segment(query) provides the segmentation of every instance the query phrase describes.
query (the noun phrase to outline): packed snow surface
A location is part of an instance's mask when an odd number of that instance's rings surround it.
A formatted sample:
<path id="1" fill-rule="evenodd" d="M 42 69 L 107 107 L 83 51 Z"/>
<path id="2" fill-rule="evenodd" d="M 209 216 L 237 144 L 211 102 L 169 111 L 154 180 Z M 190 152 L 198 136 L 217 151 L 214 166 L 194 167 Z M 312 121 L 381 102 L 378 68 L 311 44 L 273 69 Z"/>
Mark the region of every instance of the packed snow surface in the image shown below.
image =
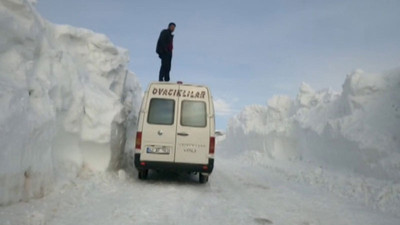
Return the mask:
<path id="1" fill-rule="evenodd" d="M 209 183 L 202 185 L 198 183 L 198 177 L 172 173 L 149 173 L 149 180 L 143 181 L 129 177 L 122 170 L 117 174 L 89 174 L 84 173 L 72 183 L 64 186 L 44 199 L 33 200 L 28 203 L 18 203 L 8 207 L 0 208 L 0 214 L 3 224 L 68 225 L 95 224 L 99 225 L 120 224 L 220 224 L 266 225 L 270 224 L 319 225 L 353 225 L 357 224 L 370 225 L 398 225 L 400 220 L 399 214 L 383 213 L 353 200 L 339 196 L 335 193 L 322 189 L 318 186 L 300 182 L 286 171 L 282 171 L 251 164 L 242 157 L 226 160 L 221 157 L 217 162 L 215 170 L 211 176 Z"/>
<path id="2" fill-rule="evenodd" d="M 134 117 L 141 91 L 134 75 L 127 70 L 128 55 L 126 50 L 116 47 L 105 36 L 88 30 L 62 25 L 51 24 L 40 17 L 30 1 L 18 0 L 1 0 L 0 5 L 0 143 L 0 205 L 34 197 L 40 197 L 47 193 L 57 179 L 61 180 L 65 177 L 74 177 L 84 167 L 94 170 L 103 170 L 110 166 L 115 166 L 116 162 L 110 162 L 111 158 L 117 159 L 119 154 L 124 151 L 125 130 L 123 126 L 127 124 L 127 117 Z"/>

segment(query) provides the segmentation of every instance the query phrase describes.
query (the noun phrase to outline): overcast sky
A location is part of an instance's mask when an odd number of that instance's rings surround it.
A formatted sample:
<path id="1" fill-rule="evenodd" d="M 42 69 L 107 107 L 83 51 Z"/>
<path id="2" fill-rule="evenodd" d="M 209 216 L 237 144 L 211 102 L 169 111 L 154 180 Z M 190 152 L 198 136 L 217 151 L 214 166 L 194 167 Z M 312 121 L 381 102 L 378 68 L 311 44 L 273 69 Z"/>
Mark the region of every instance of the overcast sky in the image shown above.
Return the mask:
<path id="1" fill-rule="evenodd" d="M 107 35 L 115 45 L 129 49 L 131 60 L 129 67 L 138 77 L 144 90 L 150 82 L 158 79 L 160 61 L 155 52 L 156 41 L 161 30 L 167 27 L 168 23 L 174 21 L 177 25 L 175 32 L 171 77 L 172 81 L 182 80 L 183 82 L 204 84 L 210 87 L 218 108 L 217 129 L 225 129 L 228 118 L 250 104 L 266 104 L 267 100 L 274 95 L 288 95 L 294 98 L 302 81 L 306 82 L 316 89 L 331 88 L 339 92 L 346 75 L 359 68 L 369 73 L 380 73 L 400 66 L 400 1 L 396 0 L 325 1 L 291 0 L 293 1 L 273 0 L 203 0 L 199 1 L 179 0 L 67 0 L 38 0 L 37 7 L 43 17 L 54 23 L 82 27 Z"/>

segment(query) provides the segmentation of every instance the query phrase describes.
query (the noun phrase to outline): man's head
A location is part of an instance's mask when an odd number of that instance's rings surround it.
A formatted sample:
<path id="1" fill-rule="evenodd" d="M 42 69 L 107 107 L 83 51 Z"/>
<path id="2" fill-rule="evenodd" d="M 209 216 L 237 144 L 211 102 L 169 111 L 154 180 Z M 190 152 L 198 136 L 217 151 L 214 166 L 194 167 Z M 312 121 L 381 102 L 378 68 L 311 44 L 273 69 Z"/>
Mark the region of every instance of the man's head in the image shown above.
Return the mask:
<path id="1" fill-rule="evenodd" d="M 169 22 L 168 29 L 172 32 L 174 32 L 176 25 L 175 23 L 171 22 L 170 24 Z"/>

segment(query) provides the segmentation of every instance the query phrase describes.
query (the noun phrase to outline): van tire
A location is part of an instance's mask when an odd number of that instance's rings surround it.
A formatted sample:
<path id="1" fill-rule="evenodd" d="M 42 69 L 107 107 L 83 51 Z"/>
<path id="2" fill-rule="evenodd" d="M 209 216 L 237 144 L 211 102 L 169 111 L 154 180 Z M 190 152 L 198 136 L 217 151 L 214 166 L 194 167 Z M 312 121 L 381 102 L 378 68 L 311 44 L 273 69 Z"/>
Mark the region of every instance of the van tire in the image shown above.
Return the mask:
<path id="1" fill-rule="evenodd" d="M 138 178 L 141 180 L 143 180 L 147 179 L 148 174 L 148 170 L 139 170 L 138 174 Z"/>
<path id="2" fill-rule="evenodd" d="M 199 173 L 199 183 L 203 183 L 201 184 L 206 183 L 208 182 L 208 175 L 204 175 L 201 173 Z"/>

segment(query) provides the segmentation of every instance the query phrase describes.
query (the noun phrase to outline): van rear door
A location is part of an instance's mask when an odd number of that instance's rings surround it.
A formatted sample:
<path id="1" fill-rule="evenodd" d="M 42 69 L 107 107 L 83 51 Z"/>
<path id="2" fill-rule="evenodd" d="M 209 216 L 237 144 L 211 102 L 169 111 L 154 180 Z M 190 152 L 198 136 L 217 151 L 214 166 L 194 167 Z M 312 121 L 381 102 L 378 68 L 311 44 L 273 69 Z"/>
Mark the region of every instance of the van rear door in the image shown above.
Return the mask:
<path id="1" fill-rule="evenodd" d="M 208 164 L 208 157 L 210 133 L 209 104 L 209 93 L 207 88 L 199 86 L 184 85 L 180 85 L 179 109 L 178 114 L 176 143 L 175 158 L 175 162 L 180 163 L 203 164 Z"/>
<path id="2" fill-rule="evenodd" d="M 143 129 L 142 146 L 141 161 L 174 162 L 175 154 L 176 128 L 177 120 L 176 116 L 178 108 L 177 102 L 179 97 L 172 95 L 165 94 L 169 90 L 167 85 L 155 85 L 150 87 L 149 94 L 145 115 Z"/>

